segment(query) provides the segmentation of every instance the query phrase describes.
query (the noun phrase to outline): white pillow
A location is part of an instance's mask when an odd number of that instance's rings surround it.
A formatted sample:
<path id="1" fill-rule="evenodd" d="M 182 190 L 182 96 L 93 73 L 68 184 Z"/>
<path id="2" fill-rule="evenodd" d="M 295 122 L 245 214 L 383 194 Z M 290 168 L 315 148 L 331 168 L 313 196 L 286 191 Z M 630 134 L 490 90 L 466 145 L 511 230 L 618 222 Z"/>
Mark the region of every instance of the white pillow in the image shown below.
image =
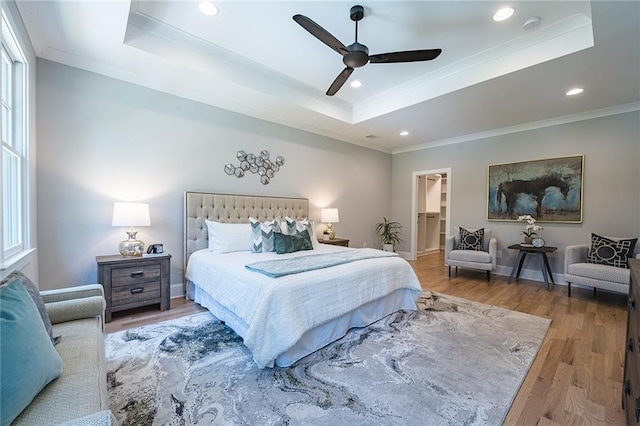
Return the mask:
<path id="1" fill-rule="evenodd" d="M 252 238 L 251 225 L 247 223 L 223 223 L 205 220 L 208 230 L 209 250 L 216 254 L 227 253 L 241 251 L 252 251 Z"/>

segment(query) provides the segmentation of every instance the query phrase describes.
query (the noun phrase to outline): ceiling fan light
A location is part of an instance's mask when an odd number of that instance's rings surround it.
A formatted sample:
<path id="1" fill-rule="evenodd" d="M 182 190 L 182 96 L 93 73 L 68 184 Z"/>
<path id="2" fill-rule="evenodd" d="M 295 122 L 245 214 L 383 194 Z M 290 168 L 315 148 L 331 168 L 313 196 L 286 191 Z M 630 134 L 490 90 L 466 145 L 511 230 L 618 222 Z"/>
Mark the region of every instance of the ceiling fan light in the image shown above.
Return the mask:
<path id="1" fill-rule="evenodd" d="M 350 86 L 354 88 L 358 88 L 362 86 L 362 84 L 359 80 L 355 80 L 350 83 Z"/>
<path id="2" fill-rule="evenodd" d="M 577 95 L 583 92 L 585 90 L 582 88 L 573 88 L 566 92 L 567 97 L 568 96 L 572 96 Z"/>
<path id="3" fill-rule="evenodd" d="M 500 22 L 505 20 L 509 18 L 513 15 L 515 10 L 513 8 L 509 7 L 504 7 L 506 8 L 502 8 L 496 12 L 493 16 L 493 20 L 497 22 Z"/>
<path id="4" fill-rule="evenodd" d="M 218 8 L 211 1 L 207 0 L 204 0 L 199 3 L 199 8 L 201 12 L 207 15 L 214 16 L 218 14 Z"/>

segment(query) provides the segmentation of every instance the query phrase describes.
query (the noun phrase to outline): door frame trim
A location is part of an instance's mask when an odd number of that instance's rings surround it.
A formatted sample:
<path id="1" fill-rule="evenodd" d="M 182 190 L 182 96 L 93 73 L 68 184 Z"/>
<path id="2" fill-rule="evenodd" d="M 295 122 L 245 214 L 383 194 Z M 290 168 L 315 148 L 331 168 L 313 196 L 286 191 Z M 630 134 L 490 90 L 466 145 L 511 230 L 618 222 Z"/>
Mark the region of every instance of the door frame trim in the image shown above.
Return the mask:
<path id="1" fill-rule="evenodd" d="M 445 238 L 450 235 L 451 199 L 451 182 L 452 174 L 450 166 L 449 168 L 432 169 L 412 172 L 411 182 L 412 188 L 411 195 L 411 215 L 410 238 L 410 260 L 417 260 L 417 222 L 418 218 L 417 205 L 418 200 L 417 185 L 417 180 L 418 176 L 433 174 L 447 174 L 446 199 L 447 204 L 446 213 Z"/>

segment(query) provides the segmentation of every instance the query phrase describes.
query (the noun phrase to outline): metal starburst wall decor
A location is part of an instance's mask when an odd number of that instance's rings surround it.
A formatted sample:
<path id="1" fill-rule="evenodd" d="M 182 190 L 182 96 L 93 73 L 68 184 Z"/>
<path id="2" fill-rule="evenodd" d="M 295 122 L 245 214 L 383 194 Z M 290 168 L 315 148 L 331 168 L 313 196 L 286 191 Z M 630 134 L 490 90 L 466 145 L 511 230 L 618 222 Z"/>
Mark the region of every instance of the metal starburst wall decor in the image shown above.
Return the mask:
<path id="1" fill-rule="evenodd" d="M 260 176 L 260 181 L 263 185 L 267 185 L 284 164 L 284 159 L 282 156 L 278 156 L 271 162 L 269 152 L 266 150 L 262 150 L 258 156 L 251 153 L 247 154 L 245 151 L 241 150 L 237 152 L 236 156 L 240 163 L 237 167 L 230 163 L 225 165 L 224 170 L 229 176 L 234 175 L 238 178 L 242 178 L 247 171 Z"/>

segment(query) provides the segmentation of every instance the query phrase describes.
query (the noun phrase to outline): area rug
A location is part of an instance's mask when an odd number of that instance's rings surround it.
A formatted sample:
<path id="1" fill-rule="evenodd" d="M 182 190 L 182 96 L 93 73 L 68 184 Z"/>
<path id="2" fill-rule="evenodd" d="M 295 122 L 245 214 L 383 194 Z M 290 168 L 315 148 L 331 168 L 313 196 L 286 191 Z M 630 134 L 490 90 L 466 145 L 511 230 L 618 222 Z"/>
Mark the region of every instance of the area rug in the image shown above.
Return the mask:
<path id="1" fill-rule="evenodd" d="M 122 425 L 405 425 L 497 425 L 501 424 L 548 330 L 550 320 L 436 293 L 424 292 L 418 301 L 419 310 L 415 312 L 400 311 L 364 328 L 350 330 L 346 336 L 286 368 L 258 369 L 242 339 L 208 312 L 107 335 L 106 342 L 110 407 Z"/>

